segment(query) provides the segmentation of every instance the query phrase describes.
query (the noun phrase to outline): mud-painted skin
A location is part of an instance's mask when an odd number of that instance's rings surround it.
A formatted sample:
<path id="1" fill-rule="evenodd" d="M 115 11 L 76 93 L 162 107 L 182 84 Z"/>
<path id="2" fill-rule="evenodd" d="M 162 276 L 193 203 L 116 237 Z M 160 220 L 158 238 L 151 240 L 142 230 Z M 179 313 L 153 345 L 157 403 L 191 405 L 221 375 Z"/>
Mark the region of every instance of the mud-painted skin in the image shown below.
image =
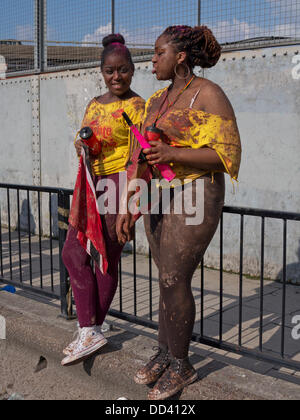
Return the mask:
<path id="1" fill-rule="evenodd" d="M 172 103 L 189 80 L 194 71 L 190 68 L 190 73 L 186 79 L 185 76 L 187 55 L 186 51 L 177 53 L 167 37 L 163 35 L 156 40 L 155 49 L 155 54 L 152 60 L 153 66 L 153 71 L 158 80 L 172 80 L 172 89 L 169 90 L 168 97 L 168 102 Z M 202 111 L 208 113 L 218 115 L 231 120 L 235 120 L 234 111 L 228 99 L 223 91 L 219 86 L 204 78 L 196 77 L 186 91 L 177 100 L 170 110 L 183 110 L 188 109 L 195 94 L 200 91 L 193 105 L 193 109 Z M 166 163 L 175 162 L 188 165 L 198 169 L 205 169 L 214 171 L 219 170 L 224 170 L 223 164 L 217 154 L 213 150 L 205 148 L 197 150 L 192 150 L 185 148 L 175 148 L 170 146 L 163 142 L 151 143 L 152 148 L 145 151 L 149 164 Z M 153 115 L 156 115 L 159 110 L 161 103 L 157 103 L 157 110 L 153 110 Z M 173 70 L 177 64 L 177 77 Z M 163 115 L 162 119 L 168 115 L 168 111 Z"/>
<path id="2" fill-rule="evenodd" d="M 192 277 L 202 258 L 217 228 L 224 203 L 224 174 L 218 172 L 212 184 L 210 174 L 202 176 L 204 183 L 204 220 L 202 224 L 194 226 L 185 225 L 187 214 L 174 214 L 174 200 L 171 201 L 170 214 L 144 215 L 144 221 L 145 229 L 155 263 L 159 269 L 160 291 L 159 318 L 159 343 L 162 348 L 168 347 L 174 357 L 182 359 L 187 356 L 195 319 L 195 304 L 191 286 Z M 192 181 L 193 193 L 193 204 L 195 207 L 196 181 Z"/>
<path id="3" fill-rule="evenodd" d="M 178 359 L 183 359 L 187 357 L 195 319 L 195 304 L 191 286 L 192 277 L 216 231 L 223 208 L 225 191 L 224 182 L 224 174 L 227 170 L 216 151 L 210 147 L 203 147 L 196 149 L 189 147 L 173 147 L 167 141 L 151 143 L 151 149 L 144 150 L 149 164 L 166 163 L 180 164 L 200 172 L 204 181 L 204 221 L 200 225 L 190 226 L 186 224 L 186 214 L 174 214 L 144 215 L 145 228 L 152 254 L 159 271 L 160 293 L 159 318 L 159 342 L 160 348 L 168 348 L 172 356 Z M 193 110 L 202 112 L 204 118 L 206 114 L 218 116 L 225 120 L 235 121 L 235 116 L 231 104 L 221 88 L 210 81 L 200 77 L 194 78 L 189 88 L 184 91 L 172 107 L 168 111 L 168 104 L 174 101 L 183 87 L 187 84 L 193 73 L 192 67 L 189 75 L 185 78 L 187 58 L 187 52 L 177 52 L 167 36 L 163 35 L 157 40 L 153 60 L 153 72 L 159 80 L 172 80 L 172 85 L 167 94 L 168 98 L 163 105 L 165 97 L 161 96 L 157 102 L 153 101 L 149 111 L 146 104 L 146 114 L 143 129 L 154 122 L 158 113 L 164 114 L 157 122 L 158 127 L 171 127 L 170 136 L 180 141 L 181 134 L 190 129 L 189 124 L 182 126 L 179 120 L 170 122 L 172 111 L 184 111 L 189 109 L 193 98 L 199 92 L 193 104 Z M 238 128 L 233 126 L 237 136 L 237 154 L 240 154 Z M 130 225 L 130 215 L 126 215 L 124 225 Z M 193 179 L 192 184 L 194 199 L 196 192 L 196 183 Z M 194 122 L 197 130 L 202 125 Z M 237 168 L 239 165 L 239 156 L 237 156 Z M 124 231 L 117 236 L 125 235 Z M 176 75 L 174 69 L 177 64 Z"/>

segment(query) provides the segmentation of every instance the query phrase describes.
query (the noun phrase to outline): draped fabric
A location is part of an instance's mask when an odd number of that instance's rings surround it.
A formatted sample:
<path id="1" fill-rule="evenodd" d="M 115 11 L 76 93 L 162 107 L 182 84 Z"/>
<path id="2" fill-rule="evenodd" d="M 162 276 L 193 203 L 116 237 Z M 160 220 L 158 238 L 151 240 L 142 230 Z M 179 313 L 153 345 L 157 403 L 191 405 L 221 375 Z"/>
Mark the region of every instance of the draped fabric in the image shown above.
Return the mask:
<path id="1" fill-rule="evenodd" d="M 95 262 L 103 274 L 106 274 L 108 268 L 107 255 L 101 220 L 98 207 L 95 186 L 93 180 L 93 176 L 90 164 L 88 151 L 87 148 L 83 148 L 79 164 L 79 168 L 74 191 L 71 209 L 69 218 L 69 222 L 78 232 L 77 237 L 82 246 Z"/>
<path id="2" fill-rule="evenodd" d="M 176 147 L 182 147 L 196 149 L 207 147 L 215 150 L 223 163 L 226 171 L 232 179 L 237 181 L 241 158 L 241 146 L 239 133 L 236 121 L 212 114 L 190 108 L 182 110 L 172 108 L 157 122 L 157 127 L 164 131 L 165 136 L 165 141 L 170 145 Z M 143 129 L 153 124 L 162 100 L 162 95 L 166 94 L 166 89 L 162 89 L 157 92 L 147 101 Z M 174 163 L 172 168 L 180 180 L 188 182 L 204 175 L 208 171 L 203 171 L 184 165 Z"/>

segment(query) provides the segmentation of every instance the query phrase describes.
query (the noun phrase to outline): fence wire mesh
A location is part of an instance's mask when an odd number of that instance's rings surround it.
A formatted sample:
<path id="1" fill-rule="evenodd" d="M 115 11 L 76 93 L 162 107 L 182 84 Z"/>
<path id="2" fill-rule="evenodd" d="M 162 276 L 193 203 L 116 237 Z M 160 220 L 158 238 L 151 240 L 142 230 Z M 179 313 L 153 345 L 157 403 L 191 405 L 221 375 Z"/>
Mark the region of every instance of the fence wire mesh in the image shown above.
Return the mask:
<path id="1" fill-rule="evenodd" d="M 62 2 L 59 0 L 47 0 L 47 66 L 52 69 L 56 67 L 66 66 L 71 67 L 80 63 L 85 64 L 99 63 L 103 38 L 112 32 L 112 4 L 111 0 L 65 0 Z"/>
<path id="2" fill-rule="evenodd" d="M 154 0 L 150 1 L 130 0 L 125 1 L 119 0 L 115 0 L 115 24 L 116 30 L 124 35 L 128 45 L 132 52 L 133 56 L 137 59 L 144 59 L 152 56 L 155 41 L 159 35 L 163 32 L 165 28 L 171 25 L 187 25 L 194 26 L 198 24 L 198 0 L 189 0 L 185 1 L 179 0 Z"/>
<path id="3" fill-rule="evenodd" d="M 5 78 L 5 72 L 11 73 L 14 72 L 32 70 L 34 67 L 34 55 L 36 42 L 35 37 L 34 0 L 1 0 L 0 29 L 0 78 Z"/>
<path id="4" fill-rule="evenodd" d="M 136 61 L 145 60 L 151 57 L 155 40 L 167 26 L 181 24 L 193 26 L 199 24 L 206 25 L 212 29 L 216 37 L 226 50 L 252 48 L 300 43 L 300 0 L 130 0 L 2 0 L 2 12 L 0 16 L 0 78 L 4 78 L 8 73 L 49 71 L 59 69 L 99 65 L 103 37 L 112 32 L 119 32 L 123 34 Z"/>
<path id="5" fill-rule="evenodd" d="M 212 29 L 216 37 L 223 46 L 223 49 L 240 49 L 252 47 L 260 47 L 286 44 L 299 42 L 300 38 L 300 1 L 297 0 L 201 0 L 201 22 Z"/>

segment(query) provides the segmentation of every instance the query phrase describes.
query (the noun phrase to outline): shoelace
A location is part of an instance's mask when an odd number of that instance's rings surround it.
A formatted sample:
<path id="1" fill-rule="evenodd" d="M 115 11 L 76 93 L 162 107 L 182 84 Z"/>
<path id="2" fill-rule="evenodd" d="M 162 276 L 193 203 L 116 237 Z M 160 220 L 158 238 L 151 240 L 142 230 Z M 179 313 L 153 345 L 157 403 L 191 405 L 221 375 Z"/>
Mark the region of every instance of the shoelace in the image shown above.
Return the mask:
<path id="1" fill-rule="evenodd" d="M 80 333 L 80 329 L 79 326 L 77 330 L 73 332 L 72 342 L 69 344 L 70 345 L 66 347 L 68 347 L 74 344 L 75 342 L 76 344 L 79 340 Z"/>
<path id="2" fill-rule="evenodd" d="M 79 333 L 80 333 L 79 344 L 81 346 L 83 346 L 83 344 L 89 334 L 93 337 L 98 334 L 103 334 L 100 332 L 100 328 L 98 329 L 97 327 L 92 329 L 86 328 L 82 328 Z"/>
<path id="3" fill-rule="evenodd" d="M 164 363 L 165 362 L 169 359 L 169 354 L 168 350 L 164 350 L 157 346 L 152 347 L 153 351 L 156 351 L 156 355 L 155 353 L 150 359 L 150 361 L 154 361 L 155 359 L 158 363 L 160 362 Z"/>
<path id="4" fill-rule="evenodd" d="M 84 343 L 86 339 L 89 332 L 88 330 L 83 328 L 82 330 L 81 328 L 80 335 L 78 343 L 80 347 L 84 347 Z M 92 335 L 95 335 L 95 331 L 92 331 Z"/>
<path id="5" fill-rule="evenodd" d="M 189 374 L 193 372 L 193 368 L 188 359 L 173 359 L 171 362 L 170 366 L 170 370 L 182 377 L 184 380 L 188 378 Z"/>
<path id="6" fill-rule="evenodd" d="M 181 383 L 177 381 L 180 380 L 180 379 L 184 381 L 188 380 L 190 375 L 193 371 L 193 367 L 189 363 L 188 359 L 172 359 L 169 369 L 168 369 L 163 377 L 162 377 L 160 385 L 163 391 L 167 391 L 170 386 L 175 386 Z M 177 377 L 172 376 L 172 372 L 178 375 Z"/>

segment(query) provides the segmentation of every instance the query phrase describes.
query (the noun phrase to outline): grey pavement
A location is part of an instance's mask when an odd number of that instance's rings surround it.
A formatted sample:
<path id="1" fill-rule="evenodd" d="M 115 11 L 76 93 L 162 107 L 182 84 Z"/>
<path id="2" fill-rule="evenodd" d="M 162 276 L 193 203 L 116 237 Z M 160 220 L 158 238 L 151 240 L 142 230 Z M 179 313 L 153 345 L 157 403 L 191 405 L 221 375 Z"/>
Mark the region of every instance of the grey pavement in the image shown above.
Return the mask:
<path id="1" fill-rule="evenodd" d="M 68 322 L 58 317 L 60 303 L 37 297 L 29 299 L 23 291 L 19 290 L 16 296 L 0 291 L 0 314 L 8 317 L 8 338 L 5 343 L 6 365 L 21 358 L 28 367 L 28 380 L 32 385 L 31 391 L 26 393 L 18 365 L 11 368 L 15 379 L 14 386 L 9 388 L 9 379 L 0 384 L 4 388 L 3 395 L 12 395 L 13 391 L 30 399 L 61 399 L 114 399 L 124 395 L 130 399 L 146 399 L 147 387 L 137 387 L 132 380 L 133 371 L 153 353 L 152 348 L 156 343 L 156 331 L 109 316 L 106 320 L 114 327 L 108 335 L 110 343 L 104 355 L 111 369 L 102 371 L 102 353 L 90 362 L 90 366 L 75 366 L 67 370 L 59 367 L 60 351 L 72 338 L 72 332 L 75 328 L 74 321 Z M 278 366 L 196 343 L 192 343 L 190 356 L 198 371 L 200 380 L 182 393 L 179 399 L 300 399 L 300 371 Z M 29 275 L 32 271 L 32 284 L 39 288 L 42 282 L 44 290 L 59 292 L 58 249 L 57 242 L 42 238 L 41 245 L 37 237 L 31 237 L 31 265 L 29 258 L 28 236 L 21 235 L 22 267 L 20 268 L 18 232 L 12 233 L 12 246 L 10 252 L 7 240 L 7 232 L 2 232 L 2 269 L 4 277 L 19 280 L 21 271 L 23 284 L 30 284 Z M 150 304 L 149 258 L 138 254 L 136 260 L 136 285 L 133 280 L 134 263 L 132 255 L 124 253 L 122 259 L 122 277 L 121 284 L 113 303 L 112 308 L 125 312 L 148 318 L 152 309 L 153 320 L 157 321 L 158 300 L 159 294 L 157 269 L 152 263 L 152 300 Z M 263 348 L 265 354 L 278 356 L 280 352 L 282 311 L 282 284 L 264 279 Z M 259 345 L 260 280 L 243 277 L 242 343 L 245 348 L 257 350 Z M 223 273 L 223 340 L 231 344 L 238 344 L 239 334 L 239 275 Z M 206 337 L 219 338 L 220 276 L 217 270 L 204 269 L 204 284 L 203 331 Z M 285 350 L 288 360 L 300 361 L 300 340 L 292 339 L 293 317 L 300 314 L 299 296 L 300 286 L 287 285 Z M 200 332 L 201 322 L 201 272 L 197 269 L 193 281 L 193 288 L 197 309 L 195 332 Z M 84 390 L 80 396 L 75 385 L 73 391 L 68 392 L 63 385 L 65 376 L 72 375 L 72 371 Z M 31 373 L 40 356 L 46 357 L 49 366 L 36 374 Z M 61 376 L 61 389 L 51 381 L 58 371 Z M 97 384 L 104 380 L 110 383 L 100 391 Z M 124 367 L 124 384 L 116 378 Z M 38 374 L 41 382 L 45 384 L 43 393 L 39 393 Z M 7 372 L 2 371 L 1 378 L 7 378 Z M 25 330 L 20 328 L 21 321 L 26 326 Z M 42 256 L 42 268 L 39 260 L 40 252 Z M 133 299 L 135 289 L 137 300 Z"/>
<path id="2" fill-rule="evenodd" d="M 19 398 L 29 400 L 116 400 L 122 396 L 130 400 L 146 400 L 149 387 L 135 384 L 132 378 L 136 370 L 145 363 L 153 353 L 152 347 L 156 344 L 156 335 L 150 332 L 133 330 L 133 328 L 120 326 L 118 322 L 110 318 L 108 320 L 113 329 L 106 335 L 109 342 L 98 354 L 77 365 L 61 368 L 62 350 L 71 340 L 76 326 L 76 321 L 66 321 L 58 316 L 59 306 L 56 301 L 50 302 L 39 297 L 29 297 L 21 291 L 14 295 L 6 292 L 0 292 L 0 313 L 6 322 L 6 340 L 0 340 L 0 399 Z M 272 366 L 265 363 L 256 362 L 194 344 L 191 348 L 190 357 L 198 372 L 199 380 L 171 399 L 180 400 L 295 400 L 300 399 L 299 376 L 277 371 Z"/>
<path id="3" fill-rule="evenodd" d="M 20 276 L 24 285 L 30 285 L 30 271 L 32 275 L 31 284 L 39 289 L 42 285 L 44 291 L 60 294 L 59 281 L 59 266 L 58 243 L 54 239 L 51 243 L 49 238 L 42 238 L 40 243 L 38 236 L 31 236 L 31 260 L 29 253 L 29 237 L 22 233 L 20 240 L 17 232 L 11 232 L 12 245 L 10 250 L 8 244 L 8 233 L 4 231 L 2 235 L 2 274 L 4 278 L 20 281 Z M 223 273 L 223 340 L 233 345 L 239 345 L 239 333 L 241 332 L 242 345 L 251 350 L 259 350 L 259 345 L 261 292 L 259 279 L 244 277 L 242 286 L 243 290 L 242 310 L 240 314 L 239 300 L 240 282 L 239 275 L 227 273 Z M 113 309 L 148 319 L 152 316 L 153 321 L 158 321 L 158 302 L 159 296 L 158 273 L 153 260 L 151 265 L 152 271 L 152 283 L 149 282 L 149 257 L 142 255 L 136 255 L 136 283 L 133 278 L 134 268 L 133 256 L 125 252 L 122 257 L 122 274 L 120 284 L 112 306 Z M 204 304 L 201 310 L 201 269 L 195 272 L 193 280 L 193 289 L 197 310 L 195 327 L 194 331 L 199 333 L 201 329 L 201 319 L 203 310 L 203 335 L 215 339 L 219 339 L 220 303 L 220 274 L 218 270 L 204 269 L 204 292 L 203 296 Z M 282 304 L 283 288 L 281 283 L 265 279 L 263 290 L 263 322 L 262 335 L 263 351 L 270 356 L 280 356 L 281 351 L 282 319 Z M 300 340 L 293 339 L 292 332 L 295 327 L 293 323 L 294 317 L 300 316 L 300 285 L 287 284 L 286 293 L 285 324 L 285 355 L 290 360 L 300 361 Z M 239 326 L 240 315 L 242 323 L 240 330 Z M 21 265 L 20 262 L 20 248 L 21 250 Z"/>

